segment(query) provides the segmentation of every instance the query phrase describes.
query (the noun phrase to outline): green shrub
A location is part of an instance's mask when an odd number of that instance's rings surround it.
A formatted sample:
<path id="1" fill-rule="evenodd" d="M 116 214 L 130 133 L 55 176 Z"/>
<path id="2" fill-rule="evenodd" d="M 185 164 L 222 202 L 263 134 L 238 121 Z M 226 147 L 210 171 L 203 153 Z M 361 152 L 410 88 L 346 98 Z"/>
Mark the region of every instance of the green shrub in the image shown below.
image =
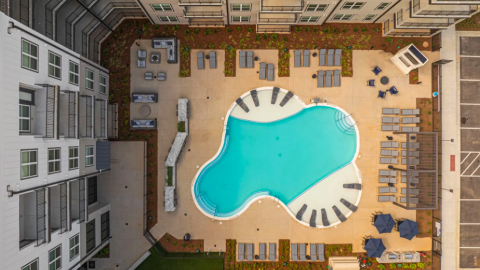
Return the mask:
<path id="1" fill-rule="evenodd" d="M 381 270 L 385 270 L 386 268 L 384 264 L 381 264 L 377 265 L 377 269 L 378 268 Z"/>
<path id="2" fill-rule="evenodd" d="M 386 39 L 386 43 L 389 44 L 393 42 L 393 38 L 391 37 L 387 37 Z"/>
<path id="3" fill-rule="evenodd" d="M 263 36 L 264 39 L 267 40 L 269 36 L 267 35 L 269 34 L 264 33 Z"/>
<path id="4" fill-rule="evenodd" d="M 236 29 L 238 30 L 236 31 L 240 31 L 238 32 L 242 31 L 242 29 L 239 25 Z"/>
<path id="5" fill-rule="evenodd" d="M 229 27 L 227 27 L 226 30 L 228 33 L 232 32 L 232 29 Z"/>
<path id="6" fill-rule="evenodd" d="M 182 247 L 186 248 L 184 247 L 187 247 L 187 244 L 185 243 L 183 243 L 182 246 Z"/>
<path id="7" fill-rule="evenodd" d="M 278 35 L 276 34 L 272 34 L 272 38 L 273 40 L 277 40 L 278 39 Z"/>
<path id="8" fill-rule="evenodd" d="M 214 31 L 212 31 L 216 34 L 220 32 L 219 31 L 218 29 L 214 29 Z"/>
<path id="9" fill-rule="evenodd" d="M 356 25 L 353 30 L 354 32 L 358 32 L 359 30 L 359 29 Z"/>
<path id="10" fill-rule="evenodd" d="M 347 31 L 347 29 L 345 25 L 342 30 L 343 33 L 346 33 Z"/>
<path id="11" fill-rule="evenodd" d="M 373 31 L 378 32 L 379 32 L 379 30 L 376 26 L 375 28 L 374 26 Z"/>
<path id="12" fill-rule="evenodd" d="M 178 31 L 180 28 L 180 26 L 178 25 L 174 25 L 173 28 L 173 30 Z"/>
<path id="13" fill-rule="evenodd" d="M 302 28 L 297 26 L 294 28 L 296 32 L 301 32 L 302 30 Z"/>
<path id="14" fill-rule="evenodd" d="M 249 33 L 253 32 L 253 29 L 252 28 L 248 28 L 247 30 Z"/>
<path id="15" fill-rule="evenodd" d="M 330 33 L 330 27 L 325 27 L 327 28 L 324 28 L 323 32 L 326 33 Z"/>
<path id="16" fill-rule="evenodd" d="M 175 242 L 174 240 L 173 245 L 176 246 L 177 244 L 176 240 Z"/>
<path id="17" fill-rule="evenodd" d="M 397 267 L 398 266 L 394 263 L 390 263 L 389 267 L 390 265 L 390 269 L 396 269 Z"/>
<path id="18" fill-rule="evenodd" d="M 362 27 L 362 32 L 367 32 L 369 30 L 365 27 Z"/>
<path id="19" fill-rule="evenodd" d="M 195 28 L 194 30 L 194 34 L 199 34 L 200 30 L 199 28 Z"/>
<path id="20" fill-rule="evenodd" d="M 206 35 L 210 35 L 212 31 L 210 30 L 212 29 L 208 29 L 204 31 L 205 36 Z"/>
<path id="21" fill-rule="evenodd" d="M 417 263 L 418 268 L 422 269 L 426 268 L 425 267 L 424 263 Z"/>
<path id="22" fill-rule="evenodd" d="M 333 29 L 332 33 L 336 34 L 339 33 L 337 28 L 333 28 Z"/>

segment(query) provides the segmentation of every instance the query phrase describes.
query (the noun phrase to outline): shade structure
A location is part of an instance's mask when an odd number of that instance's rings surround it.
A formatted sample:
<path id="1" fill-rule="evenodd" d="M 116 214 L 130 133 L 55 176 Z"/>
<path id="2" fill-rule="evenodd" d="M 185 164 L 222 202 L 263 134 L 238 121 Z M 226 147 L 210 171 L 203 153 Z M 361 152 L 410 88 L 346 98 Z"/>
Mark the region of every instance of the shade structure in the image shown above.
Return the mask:
<path id="1" fill-rule="evenodd" d="M 419 232 L 417 222 L 415 222 L 407 219 L 401 223 L 398 227 L 400 233 L 400 237 L 405 238 L 409 240 L 412 240 Z"/>
<path id="2" fill-rule="evenodd" d="M 380 234 L 385 233 L 391 233 L 392 230 L 395 225 L 395 222 L 390 214 L 382 214 L 378 215 L 374 223 L 374 225 L 377 229 Z"/>
<path id="3" fill-rule="evenodd" d="M 366 250 L 369 257 L 381 257 L 386 248 L 384 245 L 382 240 L 380 239 L 376 239 L 372 238 L 371 240 L 370 238 L 365 246 L 365 250 Z"/>

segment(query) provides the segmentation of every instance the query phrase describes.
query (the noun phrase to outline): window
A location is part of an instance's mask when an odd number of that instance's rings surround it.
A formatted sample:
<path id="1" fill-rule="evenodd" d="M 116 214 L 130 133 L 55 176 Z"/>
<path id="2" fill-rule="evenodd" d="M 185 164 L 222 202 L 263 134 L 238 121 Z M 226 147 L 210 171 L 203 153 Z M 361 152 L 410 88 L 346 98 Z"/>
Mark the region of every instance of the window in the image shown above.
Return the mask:
<path id="1" fill-rule="evenodd" d="M 20 104 L 29 105 L 35 105 L 35 91 L 22 88 L 20 88 L 19 95 L 19 102 Z"/>
<path id="2" fill-rule="evenodd" d="M 77 63 L 73 62 L 69 62 L 69 81 L 71 84 L 78 85 L 79 83 L 79 66 Z"/>
<path id="3" fill-rule="evenodd" d="M 92 204 L 97 202 L 97 180 L 96 176 L 94 177 L 88 178 L 88 205 Z"/>
<path id="4" fill-rule="evenodd" d="M 365 21 L 371 21 L 377 16 L 374 14 L 369 14 L 362 20 Z"/>
<path id="5" fill-rule="evenodd" d="M 232 16 L 232 22 L 249 22 L 250 20 L 250 16 Z"/>
<path id="6" fill-rule="evenodd" d="M 91 251 L 91 250 L 95 248 L 95 220 L 91 220 L 93 221 L 87 223 L 86 226 L 86 249 L 87 253 Z"/>
<path id="7" fill-rule="evenodd" d="M 77 147 L 70 147 L 69 150 L 69 168 L 70 170 L 74 169 L 78 169 L 79 159 L 79 148 Z"/>
<path id="8" fill-rule="evenodd" d="M 332 21 L 346 21 L 350 20 L 353 16 L 353 14 L 335 14 L 332 19 Z"/>
<path id="9" fill-rule="evenodd" d="M 106 94 L 106 88 L 107 80 L 105 76 L 101 75 L 100 76 L 100 93 L 105 94 Z"/>
<path id="10" fill-rule="evenodd" d="M 76 235 L 69 239 L 69 247 L 70 261 L 72 260 L 79 255 L 79 234 Z"/>
<path id="11" fill-rule="evenodd" d="M 33 177 L 37 176 L 37 164 L 38 166 L 37 157 L 37 150 L 22 150 L 21 153 L 21 179 L 26 178 Z"/>
<path id="12" fill-rule="evenodd" d="M 407 53 L 404 54 L 404 55 L 412 64 L 416 65 L 420 64 L 419 63 L 411 54 L 407 52 Z"/>
<path id="13" fill-rule="evenodd" d="M 300 20 L 300 22 L 304 22 L 311 23 L 317 22 L 319 18 L 319 16 L 302 16 Z"/>
<path id="14" fill-rule="evenodd" d="M 61 79 L 61 56 L 50 51 L 49 50 L 49 55 L 48 72 L 49 76 L 54 78 Z"/>
<path id="15" fill-rule="evenodd" d="M 28 105 L 21 105 L 20 103 L 19 108 L 19 131 L 22 132 L 30 132 L 30 106 Z"/>
<path id="16" fill-rule="evenodd" d="M 85 156 L 86 154 L 85 166 L 93 166 L 94 155 L 93 146 L 86 146 Z"/>
<path id="17" fill-rule="evenodd" d="M 22 267 L 21 270 L 37 270 L 39 269 L 38 262 L 38 258 L 33 261 Z"/>
<path id="18" fill-rule="evenodd" d="M 325 11 L 329 5 L 327 4 L 309 4 L 307 7 L 306 11 L 309 12 L 321 11 Z"/>
<path id="19" fill-rule="evenodd" d="M 109 219 L 109 212 L 107 212 L 101 215 L 101 239 L 102 241 L 106 239 L 110 236 Z"/>
<path id="20" fill-rule="evenodd" d="M 341 9 L 354 9 L 358 10 L 362 8 L 361 7 L 366 3 L 364 2 L 345 2 Z"/>
<path id="21" fill-rule="evenodd" d="M 252 4 L 232 4 L 232 11 L 250 11 L 251 9 Z"/>
<path id="22" fill-rule="evenodd" d="M 91 90 L 95 89 L 94 88 L 94 72 L 92 70 L 86 69 L 86 75 L 85 88 Z"/>
<path id="23" fill-rule="evenodd" d="M 389 6 L 390 4 L 390 2 L 383 2 L 379 4 L 376 8 L 376 10 L 383 10 Z"/>
<path id="24" fill-rule="evenodd" d="M 32 43 L 28 41 L 22 39 L 22 67 L 28 69 L 35 71 L 38 71 L 38 45 Z"/>
<path id="25" fill-rule="evenodd" d="M 177 16 L 158 16 L 159 20 L 162 22 L 178 22 L 178 20 Z"/>
<path id="26" fill-rule="evenodd" d="M 172 4 L 151 4 L 151 6 L 154 10 L 155 11 L 173 11 L 173 9 L 171 5 Z"/>
<path id="27" fill-rule="evenodd" d="M 52 270 L 56 270 L 61 268 L 61 245 L 60 245 L 55 248 L 49 251 L 49 269 Z"/>
<path id="28" fill-rule="evenodd" d="M 60 166 L 60 148 L 56 148 L 54 149 L 48 149 L 48 173 L 56 173 L 61 171 Z"/>
<path id="29" fill-rule="evenodd" d="M 403 20 L 403 9 L 402 9 L 396 13 L 397 17 L 396 16 L 397 24 L 400 24 Z"/>

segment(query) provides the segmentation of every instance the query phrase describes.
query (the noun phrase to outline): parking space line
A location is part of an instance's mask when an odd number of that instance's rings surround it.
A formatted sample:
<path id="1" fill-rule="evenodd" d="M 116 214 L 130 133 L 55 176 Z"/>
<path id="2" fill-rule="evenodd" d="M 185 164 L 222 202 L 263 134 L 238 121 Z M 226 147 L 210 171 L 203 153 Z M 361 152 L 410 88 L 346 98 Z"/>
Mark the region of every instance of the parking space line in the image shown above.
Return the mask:
<path id="1" fill-rule="evenodd" d="M 461 177 L 465 177 L 470 178 L 471 177 L 480 178 L 480 175 L 464 175 L 466 176 L 461 175 Z"/>
<path id="2" fill-rule="evenodd" d="M 471 175 L 475 175 L 473 174 L 480 168 L 480 164 L 472 173 Z"/>
<path id="3" fill-rule="evenodd" d="M 464 161 L 470 156 L 471 152 L 469 152 L 467 156 L 461 161 L 461 163 L 462 165 Z"/>
<path id="4" fill-rule="evenodd" d="M 480 103 L 460 103 L 460 105 L 477 106 L 480 106 Z"/>
<path id="5" fill-rule="evenodd" d="M 461 129 L 467 129 L 476 130 L 480 129 L 480 127 L 461 127 Z"/>
<path id="6" fill-rule="evenodd" d="M 464 174 L 470 167 L 474 162 L 473 161 L 475 161 L 478 157 L 480 154 L 480 153 L 478 154 L 477 155 L 474 159 L 473 159 L 472 163 L 470 163 L 468 167 L 461 173 L 461 175 L 465 175 Z"/>

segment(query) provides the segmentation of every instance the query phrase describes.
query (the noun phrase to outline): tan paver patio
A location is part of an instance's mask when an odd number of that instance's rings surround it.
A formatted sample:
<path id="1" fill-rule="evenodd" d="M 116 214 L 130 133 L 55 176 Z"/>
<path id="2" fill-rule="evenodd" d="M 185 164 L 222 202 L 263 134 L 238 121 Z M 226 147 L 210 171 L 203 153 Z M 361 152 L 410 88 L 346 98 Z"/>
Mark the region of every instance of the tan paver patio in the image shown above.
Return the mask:
<path id="1" fill-rule="evenodd" d="M 278 52 L 274 50 L 254 50 L 254 55 L 259 57 L 254 69 L 240 69 L 237 62 L 237 77 L 224 78 L 223 69 L 224 50 L 217 50 L 217 69 L 211 71 L 206 60 L 206 70 L 197 70 L 196 55 L 197 50 L 192 50 L 192 73 L 190 78 L 178 78 L 179 64 L 167 64 L 164 57 L 166 50 L 161 50 L 163 62 L 155 67 L 148 63 L 146 69 L 136 68 L 136 55 L 139 48 L 146 49 L 148 55 L 152 50 L 149 40 L 142 40 L 138 48 L 135 44 L 131 49 L 132 91 L 155 92 L 159 94 L 159 104 L 150 104 L 152 111 L 150 118 L 158 118 L 159 176 L 159 200 L 158 223 L 151 231 L 157 239 L 167 232 L 179 238 L 188 232 L 194 238 L 205 239 L 205 250 L 225 250 L 225 240 L 231 238 L 241 242 L 276 242 L 280 239 L 289 239 L 293 242 L 322 243 L 353 243 L 353 252 L 361 252 L 361 238 L 366 235 L 383 238 L 388 251 L 431 250 L 431 238 L 415 238 L 411 241 L 402 238 L 395 232 L 379 235 L 371 223 L 371 214 L 376 211 L 392 214 L 393 218 L 408 218 L 415 221 L 415 211 L 408 211 L 388 203 L 377 203 L 378 169 L 386 169 L 387 165 L 379 165 L 380 141 L 392 132 L 381 132 L 381 107 L 414 108 L 417 97 L 429 97 L 431 92 L 431 63 L 439 59 L 439 52 L 423 52 L 429 59 L 427 65 L 419 69 L 419 85 L 408 85 L 408 76 L 402 74 L 388 58 L 392 56 L 382 51 L 353 51 L 353 78 L 341 78 L 341 87 L 318 89 L 316 80 L 310 77 L 319 70 L 334 70 L 340 67 L 318 67 L 318 56 L 310 59 L 310 68 L 294 68 L 292 50 L 290 62 L 290 78 L 277 77 Z M 353 114 L 360 131 L 360 154 L 356 162 L 361 172 L 363 184 L 363 192 L 358 210 L 343 223 L 334 228 L 322 229 L 313 229 L 300 224 L 289 216 L 282 207 L 278 208 L 270 198 L 254 203 L 239 217 L 230 221 L 211 221 L 196 208 L 191 195 L 191 185 L 198 168 L 215 154 L 221 142 L 223 118 L 230 106 L 241 94 L 261 86 L 277 86 L 292 91 L 308 104 L 313 97 L 321 97 Z M 185 150 L 179 160 L 177 185 L 178 203 L 176 211 L 168 213 L 163 210 L 164 160 L 176 133 L 176 120 L 175 111 L 178 98 L 188 98 L 191 105 L 190 133 Z M 271 82 L 259 80 L 257 72 L 260 62 L 275 63 L 275 80 Z M 167 72 L 167 82 L 144 81 L 144 72 L 157 70 Z M 385 100 L 377 98 L 378 90 L 384 90 L 393 85 L 400 91 L 396 97 L 388 94 Z M 380 84 L 380 76 L 375 76 L 371 70 L 378 64 L 391 82 L 385 86 Z M 366 86 L 367 79 L 376 79 L 376 88 Z M 136 117 L 136 106 L 131 106 L 132 117 Z M 402 185 L 397 183 L 398 199 Z M 401 136 L 394 136 L 394 140 L 402 141 Z"/>

